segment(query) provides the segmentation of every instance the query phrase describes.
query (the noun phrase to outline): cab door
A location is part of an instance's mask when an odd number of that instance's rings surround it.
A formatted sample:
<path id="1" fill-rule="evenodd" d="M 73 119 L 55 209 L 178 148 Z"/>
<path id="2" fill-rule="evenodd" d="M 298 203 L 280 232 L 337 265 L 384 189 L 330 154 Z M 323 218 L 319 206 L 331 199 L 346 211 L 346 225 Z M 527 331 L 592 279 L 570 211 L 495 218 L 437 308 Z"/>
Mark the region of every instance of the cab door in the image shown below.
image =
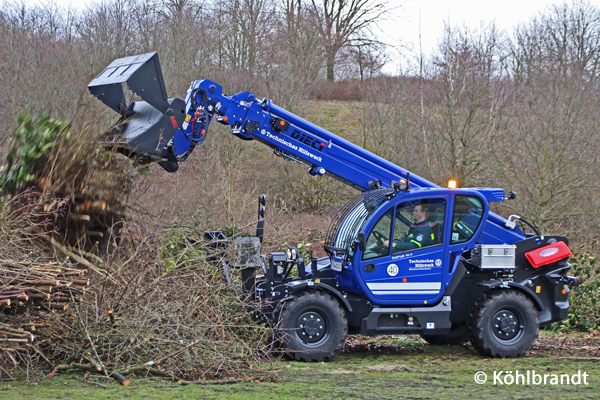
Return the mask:
<path id="1" fill-rule="evenodd" d="M 361 254 L 359 273 L 367 289 L 380 304 L 389 303 L 423 304 L 436 299 L 443 290 L 442 286 L 444 271 L 448 271 L 447 242 L 444 233 L 450 196 L 434 196 L 403 201 L 389 208 L 373 225 L 368 232 L 366 250 Z"/>
<path id="2" fill-rule="evenodd" d="M 401 201 L 387 209 L 366 226 L 364 231 L 367 237 L 366 250 L 356 252 L 353 265 L 358 266 L 359 281 L 368 298 L 376 304 L 405 304 L 422 305 L 438 301 L 443 294 L 453 275 L 459 260 L 465 250 L 472 248 L 482 230 L 483 223 L 488 213 L 485 200 L 477 194 L 452 193 L 422 197 Z"/>

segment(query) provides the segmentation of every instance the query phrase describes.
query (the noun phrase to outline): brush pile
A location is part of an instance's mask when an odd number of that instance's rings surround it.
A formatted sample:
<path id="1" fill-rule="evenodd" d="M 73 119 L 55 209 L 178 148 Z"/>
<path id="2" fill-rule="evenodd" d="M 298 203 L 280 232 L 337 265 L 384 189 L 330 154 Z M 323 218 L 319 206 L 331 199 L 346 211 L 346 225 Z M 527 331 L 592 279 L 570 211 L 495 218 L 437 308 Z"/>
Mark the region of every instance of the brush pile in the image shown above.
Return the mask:
<path id="1" fill-rule="evenodd" d="M 123 239 L 115 251 L 116 257 L 107 260 L 88 278 L 85 270 L 77 270 L 69 263 L 45 262 L 26 263 L 14 261 L 0 263 L 0 293 L 10 293 L 10 307 L 0 308 L 0 376 L 8 377 L 13 369 L 27 369 L 28 374 L 38 379 L 64 371 L 90 372 L 111 377 L 127 386 L 132 376 L 159 376 L 182 384 L 209 382 L 226 383 L 260 379 L 269 380 L 278 379 L 276 374 L 261 366 L 261 362 L 272 358 L 274 348 L 271 329 L 254 323 L 235 287 L 226 283 L 220 271 L 205 261 L 206 247 L 199 243 L 204 230 L 190 228 L 165 231 L 153 226 L 145 226 L 127 221 L 121 230 Z M 164 246 L 176 238 L 181 238 L 178 248 Z"/>
<path id="2" fill-rule="evenodd" d="M 67 261 L 57 262 L 46 254 L 44 247 L 44 238 L 55 233 L 52 222 L 61 216 L 60 208 L 49 211 L 48 205 L 55 203 L 63 206 L 66 202 L 55 197 L 30 190 L 26 190 L 10 198 L 0 198 L 0 247 L 3 251 L 0 257 L 0 376 L 4 370 L 1 366 L 7 361 L 17 366 L 22 356 L 32 348 L 37 348 L 38 332 L 55 323 L 56 313 L 67 309 L 70 302 L 80 301 L 88 290 L 89 282 L 85 270 L 80 270 Z M 43 353 L 36 352 L 38 358 Z"/>
<path id="3" fill-rule="evenodd" d="M 68 306 L 68 302 L 80 301 L 85 292 L 89 290 L 90 280 L 85 275 L 88 271 L 64 267 L 53 261 L 32 264 L 28 262 L 0 259 L 0 306 L 4 309 L 18 309 L 19 307 L 32 306 L 45 309 L 65 310 Z"/>
<path id="4" fill-rule="evenodd" d="M 62 311 L 67 310 L 69 302 L 80 302 L 84 294 L 89 291 L 90 280 L 85 275 L 87 271 L 70 268 L 53 261 L 31 263 L 27 261 L 10 260 L 5 258 L 0 260 L 0 309 L 5 317 L 0 317 L 0 328 L 0 353 L 16 362 L 14 358 L 15 352 L 27 351 L 27 347 L 34 346 L 35 332 L 50 325 L 47 316 L 55 310 Z"/>
<path id="5" fill-rule="evenodd" d="M 51 194 L 59 199 L 68 199 L 67 203 L 61 204 L 59 200 L 45 205 L 47 213 L 61 208 L 60 215 L 52 221 L 61 242 L 76 247 L 86 249 L 101 248 L 107 244 L 114 229 L 122 222 L 132 184 L 132 176 L 128 167 L 128 162 L 99 147 L 96 142 L 93 127 L 83 127 L 76 130 L 65 120 L 59 121 L 43 114 L 37 116 L 27 115 L 19 117 L 19 125 L 11 139 L 11 144 L 0 179 L 4 193 L 14 194 L 19 193 L 28 188 L 33 188 L 40 193 Z"/>
<path id="6" fill-rule="evenodd" d="M 96 146 L 91 134 L 75 133 L 68 124 L 45 117 L 21 117 L 0 179 L 5 196 L 0 197 L 0 307 L 0 379 L 12 378 L 19 371 L 35 381 L 67 370 L 99 374 L 113 378 L 127 386 L 131 376 L 160 376 L 182 383 L 211 381 L 228 382 L 255 379 L 275 379 L 274 373 L 260 367 L 261 361 L 271 358 L 273 348 L 271 329 L 254 323 L 235 287 L 227 284 L 219 267 L 206 261 L 206 255 L 211 249 L 204 246 L 204 232 L 209 226 L 192 226 L 168 229 L 151 221 L 123 218 L 132 184 L 129 166 Z M 107 241 L 118 233 L 118 240 Z"/>

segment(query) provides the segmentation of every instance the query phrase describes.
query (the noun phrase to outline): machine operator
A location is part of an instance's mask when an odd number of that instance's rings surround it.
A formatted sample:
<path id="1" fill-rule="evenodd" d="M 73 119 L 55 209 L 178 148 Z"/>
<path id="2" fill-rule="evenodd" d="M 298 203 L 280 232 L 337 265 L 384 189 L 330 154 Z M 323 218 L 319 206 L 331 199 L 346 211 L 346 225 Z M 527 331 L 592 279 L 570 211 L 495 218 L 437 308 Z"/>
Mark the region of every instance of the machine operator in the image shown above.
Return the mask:
<path id="1" fill-rule="evenodd" d="M 429 210 L 427 204 L 419 203 L 414 208 L 412 212 L 412 216 L 414 220 L 414 224 L 410 226 L 408 231 L 402 240 L 394 240 L 392 245 L 393 249 L 393 253 L 396 253 L 408 250 L 421 248 L 429 246 L 433 244 L 433 233 L 429 223 Z M 389 246 L 389 241 L 385 240 L 384 246 Z"/>

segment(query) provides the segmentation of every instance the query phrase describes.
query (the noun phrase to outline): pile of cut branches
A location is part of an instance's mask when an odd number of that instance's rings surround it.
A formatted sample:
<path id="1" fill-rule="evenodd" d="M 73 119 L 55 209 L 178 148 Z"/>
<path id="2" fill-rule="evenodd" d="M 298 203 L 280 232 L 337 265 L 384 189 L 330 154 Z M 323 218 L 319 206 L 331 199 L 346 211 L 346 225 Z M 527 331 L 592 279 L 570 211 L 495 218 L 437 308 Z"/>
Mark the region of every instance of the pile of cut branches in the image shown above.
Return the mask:
<path id="1" fill-rule="evenodd" d="M 11 138 L 11 145 L 0 177 L 3 193 L 16 194 L 30 187 L 42 193 L 49 193 L 61 199 L 69 199 L 65 205 L 58 202 L 47 204 L 48 211 L 57 210 L 62 207 L 62 213 L 53 222 L 62 241 L 70 245 L 88 249 L 106 244 L 114 226 L 122 221 L 132 183 L 132 178 L 127 162 L 97 145 L 95 137 L 97 133 L 92 126 L 75 129 L 65 120 L 59 121 L 41 113 L 41 115 L 21 115 L 18 120 L 18 126 Z"/>
<path id="2" fill-rule="evenodd" d="M 104 265 L 107 276 L 95 282 L 96 294 L 93 302 L 84 300 L 72 311 L 79 323 L 69 327 L 68 338 L 78 338 L 67 342 L 52 342 L 57 349 L 72 346 L 71 354 L 76 356 L 78 362 L 98 366 L 105 370 L 123 375 L 134 374 L 167 376 L 183 383 L 202 380 L 234 381 L 267 377 L 271 380 L 274 376 L 256 365 L 272 357 L 273 346 L 270 328 L 256 324 L 245 309 L 241 295 L 235 287 L 226 283 L 223 273 L 205 260 L 205 255 L 209 249 L 202 242 L 203 229 L 185 229 L 191 244 L 178 250 L 164 251 L 164 233 L 160 228 L 128 221 L 121 230 L 122 240 L 116 250 L 115 256 Z M 65 359 L 62 365 L 67 365 L 74 359 Z"/>
<path id="3" fill-rule="evenodd" d="M 203 246 L 204 227 L 164 231 L 162 227 L 143 221 L 127 221 L 123 218 L 132 181 L 127 162 L 121 163 L 114 155 L 98 148 L 92 137 L 84 130 L 76 133 L 67 123 L 42 116 L 20 118 L 0 180 L 5 194 L 13 195 L 0 198 L 0 243 L 6 250 L 0 261 L 0 338 L 11 345 L 0 346 L 0 377 L 14 376 L 12 369 L 24 369 L 33 380 L 70 370 L 98 373 L 111 377 L 126 385 L 130 376 L 160 376 L 184 383 L 214 380 L 224 383 L 250 379 L 273 379 L 274 375 L 259 366 L 262 361 L 272 356 L 271 329 L 255 324 L 247 312 L 236 288 L 224 281 L 220 263 L 207 263 L 205 255 L 211 251 Z M 93 252 L 98 238 L 108 239 L 117 220 L 119 224 L 119 240 L 112 240 L 109 251 Z"/>
<path id="4" fill-rule="evenodd" d="M 0 261 L 0 318 L 0 359 L 4 354 L 5 358 L 16 364 L 15 353 L 21 354 L 29 349 L 36 349 L 37 354 L 47 360 L 45 356 L 36 347 L 35 335 L 40 329 L 43 333 L 45 327 L 51 326 L 49 315 L 56 316 L 55 310 L 62 311 L 67 310 L 69 302 L 80 302 L 85 294 L 89 289 L 90 280 L 84 276 L 88 271 L 65 267 L 72 264 L 65 262 L 60 264 L 54 261 L 12 259 L 8 256 L 4 256 Z"/>
<path id="5" fill-rule="evenodd" d="M 28 262 L 0 258 L 0 308 L 16 308 L 28 305 L 50 309 L 65 310 L 71 301 L 79 301 L 88 288 L 90 280 L 83 275 L 88 271 L 66 267 L 54 261 L 43 263 L 38 262 L 34 264 Z"/>
<path id="6" fill-rule="evenodd" d="M 47 258 L 47 232 L 43 235 L 44 227 L 53 228 L 43 221 L 54 220 L 56 211 L 45 212 L 55 198 L 30 191 L 15 197 L 0 206 L 0 243 L 7 251 L 0 259 L 0 297 L 7 293 L 11 298 L 10 307 L 0 308 L 0 373 L 3 379 L 14 376 L 14 370 L 23 370 L 34 380 L 69 370 L 97 373 L 111 377 L 126 385 L 133 376 L 160 376 L 183 384 L 211 381 L 226 383 L 254 379 L 275 379 L 276 375 L 260 364 L 272 357 L 273 343 L 270 328 L 254 324 L 246 310 L 236 287 L 226 283 L 221 270 L 206 261 L 207 249 L 202 240 L 204 227 L 179 229 L 177 235 L 165 233 L 160 227 L 127 221 L 121 229 L 121 241 L 117 243 L 110 257 L 96 258 L 88 280 L 85 270 L 77 270 L 78 265 L 63 261 L 52 261 Z M 165 246 L 175 237 L 181 238 L 179 247 Z M 69 306 L 59 310 L 52 304 Z M 34 202 L 43 197 L 44 203 Z"/>
<path id="7" fill-rule="evenodd" d="M 88 289 L 89 281 L 85 276 L 86 271 L 77 269 L 67 261 L 57 262 L 47 254 L 43 239 L 54 233 L 52 221 L 61 216 L 61 207 L 50 209 L 49 204 L 65 205 L 65 201 L 47 194 L 26 190 L 10 198 L 0 197 L 0 247 L 3 251 L 0 257 L 0 374 L 4 373 L 6 365 L 17 366 L 22 361 L 28 358 L 23 356 L 32 351 L 36 358 L 46 358 L 37 348 L 37 332 L 60 321 L 55 318 L 58 310 L 65 310 L 69 302 L 81 300 Z"/>

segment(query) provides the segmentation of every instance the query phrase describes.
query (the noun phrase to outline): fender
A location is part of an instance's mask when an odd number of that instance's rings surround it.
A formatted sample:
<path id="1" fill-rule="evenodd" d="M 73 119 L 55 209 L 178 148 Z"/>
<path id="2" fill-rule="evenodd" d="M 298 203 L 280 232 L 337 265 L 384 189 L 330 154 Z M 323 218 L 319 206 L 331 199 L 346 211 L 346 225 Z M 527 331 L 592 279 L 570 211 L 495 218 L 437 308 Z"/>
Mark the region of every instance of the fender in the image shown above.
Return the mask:
<path id="1" fill-rule="evenodd" d="M 545 310 L 546 308 L 543 303 L 535 293 L 530 289 L 525 286 L 515 282 L 498 281 L 488 282 L 481 282 L 477 284 L 479 285 L 487 287 L 491 290 L 499 287 L 504 288 L 513 288 L 521 292 L 533 301 L 537 309 L 541 312 Z"/>
<path id="2" fill-rule="evenodd" d="M 334 288 L 326 284 L 321 283 L 312 281 L 302 281 L 297 283 L 285 285 L 288 290 L 289 295 L 280 300 L 280 304 L 286 300 L 290 299 L 292 294 L 303 289 L 310 288 L 322 289 L 323 290 L 329 292 L 339 299 L 346 308 L 349 313 L 353 312 L 352 306 L 350 305 L 349 301 L 345 298 L 343 294 Z"/>

